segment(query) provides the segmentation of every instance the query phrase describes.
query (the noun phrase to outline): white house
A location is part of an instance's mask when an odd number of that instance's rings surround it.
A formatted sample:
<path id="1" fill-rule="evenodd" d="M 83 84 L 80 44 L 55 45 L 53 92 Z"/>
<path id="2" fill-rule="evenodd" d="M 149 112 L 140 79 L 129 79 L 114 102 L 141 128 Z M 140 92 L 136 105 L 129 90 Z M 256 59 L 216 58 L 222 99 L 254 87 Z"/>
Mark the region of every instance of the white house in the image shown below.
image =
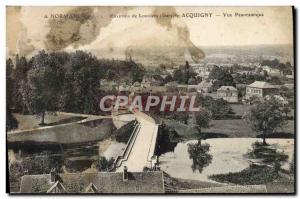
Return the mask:
<path id="1" fill-rule="evenodd" d="M 203 81 L 199 83 L 197 88 L 197 92 L 202 93 L 209 93 L 213 91 L 213 85 L 212 81 L 207 80 L 203 80 Z"/>
<path id="2" fill-rule="evenodd" d="M 266 82 L 262 81 L 255 81 L 255 82 L 249 85 L 247 85 L 246 89 L 246 93 L 245 97 L 246 99 L 250 99 L 252 96 L 256 96 L 261 98 L 267 96 L 265 95 L 270 95 L 277 94 L 278 92 L 278 87 L 274 85 L 272 85 Z"/>
<path id="3" fill-rule="evenodd" d="M 218 98 L 221 98 L 230 103 L 237 103 L 238 101 L 238 92 L 236 88 L 232 86 L 222 86 L 217 90 L 217 94 Z"/>

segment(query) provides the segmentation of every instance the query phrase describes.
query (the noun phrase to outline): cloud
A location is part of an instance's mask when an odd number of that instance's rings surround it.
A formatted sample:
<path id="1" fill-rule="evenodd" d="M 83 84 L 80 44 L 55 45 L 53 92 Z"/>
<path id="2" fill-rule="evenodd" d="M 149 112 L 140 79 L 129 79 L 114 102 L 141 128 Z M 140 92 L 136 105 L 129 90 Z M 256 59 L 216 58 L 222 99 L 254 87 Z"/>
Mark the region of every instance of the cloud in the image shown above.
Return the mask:
<path id="1" fill-rule="evenodd" d="M 155 58 L 160 59 L 165 62 L 176 61 L 184 62 L 185 58 L 184 55 L 187 50 L 193 60 L 197 62 L 204 58 L 204 52 L 193 44 L 190 38 L 190 33 L 188 27 L 180 18 L 176 17 L 148 18 L 150 17 L 132 18 L 114 18 L 110 15 L 127 15 L 129 16 L 142 14 L 149 15 L 159 15 L 163 14 L 172 15 L 176 15 L 176 7 L 12 7 L 7 10 L 8 26 L 8 48 L 11 52 L 29 55 L 41 49 L 45 49 L 49 51 L 71 50 L 82 49 L 98 52 L 98 56 L 113 58 L 117 58 L 118 55 L 123 58 L 128 57 L 149 63 Z M 17 23 L 19 24 L 18 29 L 12 27 Z"/>

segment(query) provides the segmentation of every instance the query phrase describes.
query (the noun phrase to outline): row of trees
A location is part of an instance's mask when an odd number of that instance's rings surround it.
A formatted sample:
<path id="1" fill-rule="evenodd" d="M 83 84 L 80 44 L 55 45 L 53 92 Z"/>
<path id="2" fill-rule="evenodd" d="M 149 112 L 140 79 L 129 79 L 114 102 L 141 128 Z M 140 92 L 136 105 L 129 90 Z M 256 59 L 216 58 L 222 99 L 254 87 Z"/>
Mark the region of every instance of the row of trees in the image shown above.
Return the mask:
<path id="1" fill-rule="evenodd" d="M 8 59 L 6 63 L 7 73 L 7 114 L 10 115 L 10 109 L 14 108 L 16 112 L 35 114 L 41 116 L 41 124 L 44 124 L 45 111 L 55 111 L 59 110 L 71 112 L 95 114 L 100 111 L 98 107 L 99 96 L 100 79 L 108 79 L 118 81 L 124 79 L 127 81 L 140 81 L 145 71 L 142 66 L 132 61 L 125 61 L 98 59 L 90 53 L 82 51 L 77 51 L 73 53 L 61 52 L 56 52 L 48 53 L 43 50 L 28 60 L 24 57 L 16 56 L 15 65 L 12 59 Z M 8 121 L 8 129 L 12 129 L 15 125 Z"/>
<path id="2" fill-rule="evenodd" d="M 293 68 L 290 62 L 282 63 L 277 59 L 272 59 L 274 60 L 262 60 L 260 64 L 263 66 L 270 66 L 271 68 L 278 69 L 285 75 L 291 75 L 293 70 Z"/>

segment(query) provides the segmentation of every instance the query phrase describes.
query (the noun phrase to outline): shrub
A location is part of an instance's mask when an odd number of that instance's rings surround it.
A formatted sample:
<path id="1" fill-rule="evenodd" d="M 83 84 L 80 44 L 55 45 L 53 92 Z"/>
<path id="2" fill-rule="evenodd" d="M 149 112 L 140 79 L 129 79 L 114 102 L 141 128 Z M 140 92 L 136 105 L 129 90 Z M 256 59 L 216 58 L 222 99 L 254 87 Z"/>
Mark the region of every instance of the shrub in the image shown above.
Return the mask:
<path id="1" fill-rule="evenodd" d="M 274 181 L 274 180 L 278 178 L 278 174 L 271 168 L 266 166 L 250 165 L 250 167 L 239 172 L 234 173 L 222 174 L 212 175 L 208 177 L 211 179 L 219 182 L 226 183 L 232 183 L 242 185 L 252 185 L 263 184 Z"/>
<path id="2" fill-rule="evenodd" d="M 127 143 L 134 129 L 135 125 L 135 121 L 135 120 L 128 123 L 116 131 L 116 141 L 120 142 Z"/>

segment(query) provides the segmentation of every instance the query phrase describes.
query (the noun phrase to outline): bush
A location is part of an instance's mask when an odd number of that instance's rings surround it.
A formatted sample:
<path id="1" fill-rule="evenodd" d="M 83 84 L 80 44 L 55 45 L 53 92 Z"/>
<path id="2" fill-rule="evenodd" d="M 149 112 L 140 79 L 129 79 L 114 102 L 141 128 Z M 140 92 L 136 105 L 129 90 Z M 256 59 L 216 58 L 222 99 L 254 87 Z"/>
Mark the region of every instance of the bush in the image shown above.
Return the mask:
<path id="1" fill-rule="evenodd" d="M 128 142 L 130 137 L 133 132 L 135 126 L 135 122 L 137 121 L 134 121 L 136 120 L 132 121 L 122 127 L 116 131 L 116 141 L 126 143 Z"/>
<path id="2" fill-rule="evenodd" d="M 100 171 L 110 171 L 110 169 L 112 169 L 115 159 L 111 157 L 112 158 L 108 159 L 105 157 L 101 156 L 99 159 L 99 160 L 96 164 L 97 169 Z"/>
<path id="3" fill-rule="evenodd" d="M 266 166 L 250 165 L 251 166 L 246 169 L 245 169 L 240 172 L 224 174 L 211 175 L 209 178 L 218 182 L 227 183 L 232 183 L 242 185 L 252 185 L 265 184 L 273 181 L 279 177 L 277 173 L 271 168 Z"/>
<path id="4" fill-rule="evenodd" d="M 158 130 L 157 142 L 155 150 L 155 154 L 159 156 L 160 155 L 174 150 L 178 143 L 181 139 L 181 136 L 172 128 L 163 123 L 164 124 L 161 124 Z"/>
<path id="5" fill-rule="evenodd" d="M 235 114 L 232 109 L 232 108 L 228 102 L 222 99 L 214 99 L 211 97 L 207 96 L 205 97 L 201 96 L 197 96 L 197 103 L 211 112 L 211 115 L 212 119 L 216 120 L 227 119 L 234 119 L 235 115 L 234 117 Z"/>
<path id="6" fill-rule="evenodd" d="M 248 152 L 248 156 L 251 158 L 258 159 L 263 159 L 262 162 L 265 163 L 273 165 L 275 167 L 280 167 L 280 163 L 286 161 L 287 161 L 288 157 L 288 155 L 287 155 L 282 152 L 277 151 L 275 148 L 271 148 L 270 146 L 263 145 L 263 143 L 257 141 L 253 144 L 252 145 L 252 151 Z"/>

